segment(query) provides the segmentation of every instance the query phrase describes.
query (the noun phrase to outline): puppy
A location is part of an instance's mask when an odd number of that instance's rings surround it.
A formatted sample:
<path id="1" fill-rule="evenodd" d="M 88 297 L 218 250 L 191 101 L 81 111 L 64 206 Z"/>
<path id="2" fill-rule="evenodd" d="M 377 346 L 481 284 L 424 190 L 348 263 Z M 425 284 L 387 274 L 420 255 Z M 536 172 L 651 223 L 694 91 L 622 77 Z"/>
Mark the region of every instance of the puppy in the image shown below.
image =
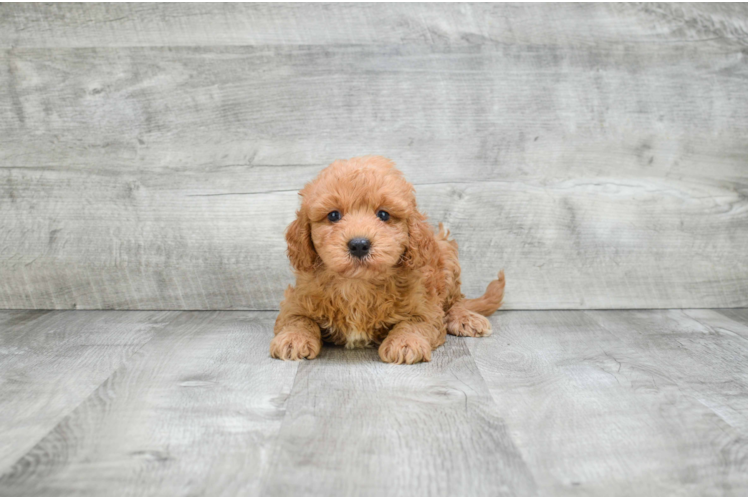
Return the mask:
<path id="1" fill-rule="evenodd" d="M 431 351 L 445 342 L 446 334 L 475 337 L 489 335 L 492 327 L 487 319 L 502 303 L 505 283 L 502 270 L 481 298 L 466 300 L 460 290 L 460 269 L 457 246 L 440 223 L 437 235 L 417 208 L 413 187 L 390 160 L 376 155 L 335 161 L 301 190 L 302 203 L 296 219 L 287 229 L 288 255 L 296 274 L 296 286 L 287 288 L 274 328 L 275 336 L 270 345 L 271 356 L 284 360 L 313 359 L 319 354 L 323 340 L 351 348 L 379 344 L 379 357 L 387 363 L 410 364 L 431 360 Z"/>

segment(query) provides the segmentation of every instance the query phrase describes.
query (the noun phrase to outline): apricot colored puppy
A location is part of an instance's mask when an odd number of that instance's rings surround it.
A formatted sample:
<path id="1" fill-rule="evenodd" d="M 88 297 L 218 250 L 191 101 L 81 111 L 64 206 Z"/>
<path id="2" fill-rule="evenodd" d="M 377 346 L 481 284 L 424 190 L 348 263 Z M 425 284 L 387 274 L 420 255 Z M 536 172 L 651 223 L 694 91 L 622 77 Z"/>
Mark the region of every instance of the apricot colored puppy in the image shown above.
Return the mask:
<path id="1" fill-rule="evenodd" d="M 270 345 L 271 356 L 285 360 L 312 359 L 319 354 L 323 339 L 352 349 L 379 343 L 379 355 L 384 362 L 410 364 L 430 360 L 432 350 L 444 343 L 447 334 L 476 337 L 490 334 L 491 326 L 486 317 L 501 306 L 505 284 L 503 272 L 490 284 L 482 298 L 466 300 L 460 290 L 460 269 L 457 246 L 440 223 L 437 235 L 417 208 L 413 187 L 391 161 L 382 157 L 370 156 L 335 161 L 301 190 L 302 203 L 296 219 L 287 229 L 288 254 L 296 276 L 296 286 L 287 288 L 274 329 L 275 336 Z"/>

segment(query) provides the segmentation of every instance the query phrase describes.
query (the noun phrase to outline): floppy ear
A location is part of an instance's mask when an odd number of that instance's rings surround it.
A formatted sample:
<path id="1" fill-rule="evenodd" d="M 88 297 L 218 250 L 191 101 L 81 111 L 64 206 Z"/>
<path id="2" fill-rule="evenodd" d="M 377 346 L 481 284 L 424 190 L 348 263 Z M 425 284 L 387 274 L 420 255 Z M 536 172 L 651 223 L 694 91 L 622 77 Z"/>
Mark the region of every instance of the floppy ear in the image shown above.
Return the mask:
<path id="1" fill-rule="evenodd" d="M 403 261 L 404 265 L 412 269 L 417 269 L 437 259 L 436 244 L 432 227 L 425 221 L 426 217 L 421 213 L 416 211 L 412 216 L 407 219 L 407 223 L 409 235 L 409 241 L 405 253 Z"/>
<path id="2" fill-rule="evenodd" d="M 286 239 L 288 247 L 287 252 L 291 263 L 294 269 L 300 272 L 308 272 L 313 270 L 317 257 L 313 244 L 311 236 L 311 226 L 308 218 L 303 209 L 297 211 L 297 217 L 288 227 L 286 233 Z"/>

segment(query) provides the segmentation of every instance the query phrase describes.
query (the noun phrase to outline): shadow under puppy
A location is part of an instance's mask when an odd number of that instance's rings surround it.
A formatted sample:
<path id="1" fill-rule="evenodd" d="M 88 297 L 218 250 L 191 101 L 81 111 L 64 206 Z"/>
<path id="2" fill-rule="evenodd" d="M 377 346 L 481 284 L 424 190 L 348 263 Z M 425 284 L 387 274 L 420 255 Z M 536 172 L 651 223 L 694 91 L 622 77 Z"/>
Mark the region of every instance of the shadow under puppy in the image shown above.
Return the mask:
<path id="1" fill-rule="evenodd" d="M 287 288 L 274 329 L 275 336 L 270 345 L 271 356 L 285 360 L 312 359 L 319 354 L 323 340 L 351 348 L 380 344 L 379 355 L 384 362 L 410 364 L 430 360 L 432 350 L 444 343 L 447 332 L 459 336 L 482 336 L 490 334 L 491 326 L 486 317 L 501 306 L 505 286 L 503 272 L 489 284 L 483 297 L 467 300 L 460 290 L 460 268 L 456 241 L 449 239 L 441 224 L 437 235 L 417 208 L 413 187 L 391 161 L 382 157 L 370 156 L 335 161 L 300 191 L 302 203 L 296 219 L 287 230 L 288 255 L 296 274 L 296 286 Z"/>

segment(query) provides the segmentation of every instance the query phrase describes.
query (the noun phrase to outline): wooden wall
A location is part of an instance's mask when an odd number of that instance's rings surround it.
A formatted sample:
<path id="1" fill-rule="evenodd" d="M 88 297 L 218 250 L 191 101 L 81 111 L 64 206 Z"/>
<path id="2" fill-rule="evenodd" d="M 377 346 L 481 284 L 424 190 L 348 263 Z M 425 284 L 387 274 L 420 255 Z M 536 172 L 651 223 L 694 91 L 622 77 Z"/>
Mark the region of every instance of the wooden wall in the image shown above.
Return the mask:
<path id="1" fill-rule="evenodd" d="M 745 5 L 521 4 L 1 4 L 0 19 L 0 308 L 171 309 L 276 309 L 285 287 L 292 279 L 282 235 L 298 203 L 296 191 L 332 159 L 379 153 L 395 160 L 416 187 L 420 204 L 434 222 L 444 221 L 460 242 L 466 294 L 477 295 L 500 267 L 507 271 L 507 309 L 717 307 L 748 307 L 748 9 Z"/>

